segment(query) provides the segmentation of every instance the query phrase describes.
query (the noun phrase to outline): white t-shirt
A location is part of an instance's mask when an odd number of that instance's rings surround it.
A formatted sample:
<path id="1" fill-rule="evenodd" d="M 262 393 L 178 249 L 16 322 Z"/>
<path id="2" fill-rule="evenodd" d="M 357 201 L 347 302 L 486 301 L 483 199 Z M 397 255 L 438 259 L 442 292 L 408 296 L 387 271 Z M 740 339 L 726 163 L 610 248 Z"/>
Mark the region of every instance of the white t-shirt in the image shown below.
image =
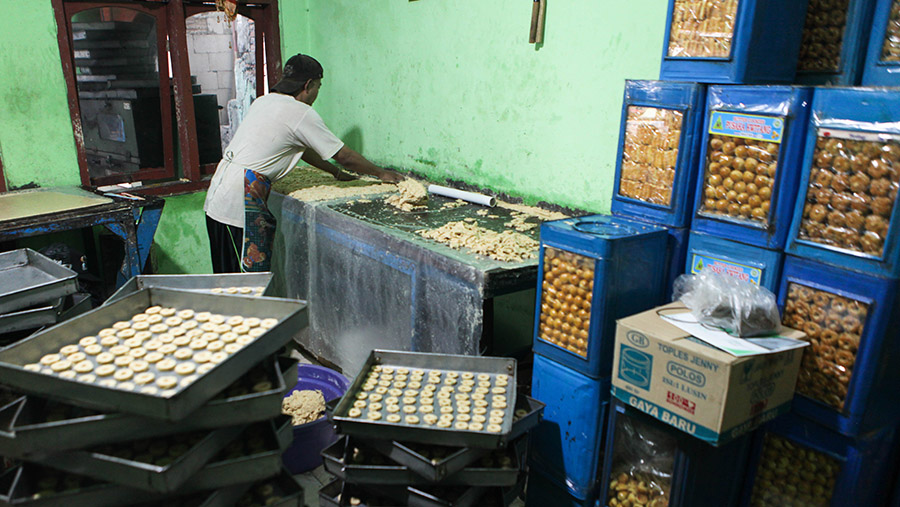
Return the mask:
<path id="1" fill-rule="evenodd" d="M 271 93 L 255 100 L 227 148 L 211 180 L 204 206 L 204 210 L 208 216 L 219 222 L 238 227 L 244 227 L 244 170 L 249 169 L 265 176 L 274 182 L 286 175 L 298 162 L 305 149 L 311 148 L 324 160 L 330 159 L 345 145 L 327 127 L 320 116 L 308 105 L 286 94 Z"/>

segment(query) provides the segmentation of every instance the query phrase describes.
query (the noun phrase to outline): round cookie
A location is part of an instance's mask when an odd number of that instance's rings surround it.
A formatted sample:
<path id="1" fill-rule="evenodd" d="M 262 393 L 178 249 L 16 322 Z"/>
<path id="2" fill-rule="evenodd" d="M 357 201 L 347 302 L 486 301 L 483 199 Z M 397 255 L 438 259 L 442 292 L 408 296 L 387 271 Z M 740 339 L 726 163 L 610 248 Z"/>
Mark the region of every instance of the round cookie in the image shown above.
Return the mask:
<path id="1" fill-rule="evenodd" d="M 159 371 L 170 371 L 175 368 L 177 362 L 172 359 L 167 358 L 157 362 L 156 366 Z M 161 387 L 165 388 L 166 387 L 160 386 Z"/>
<path id="2" fill-rule="evenodd" d="M 103 364 L 96 367 L 94 372 L 97 376 L 104 377 L 111 375 L 115 372 L 116 368 L 113 364 Z"/>
<path id="3" fill-rule="evenodd" d="M 156 385 L 165 390 L 171 389 L 177 385 L 178 381 L 177 377 L 171 376 L 164 376 L 157 378 Z"/>
<path id="4" fill-rule="evenodd" d="M 192 374 L 196 370 L 196 366 L 190 362 L 182 362 L 177 365 L 174 370 L 176 374 L 183 375 L 188 375 Z"/>
<path id="5" fill-rule="evenodd" d="M 79 345 L 83 347 L 86 347 L 90 345 L 93 345 L 97 343 L 97 338 L 93 336 L 85 336 L 79 340 Z"/>
<path id="6" fill-rule="evenodd" d="M 139 373 L 147 371 L 149 368 L 149 362 L 142 360 L 135 360 L 130 363 L 129 366 L 134 372 Z"/>
<path id="7" fill-rule="evenodd" d="M 114 379 L 121 382 L 126 381 L 132 378 L 134 372 L 129 368 L 121 368 L 116 370 L 114 374 Z"/>

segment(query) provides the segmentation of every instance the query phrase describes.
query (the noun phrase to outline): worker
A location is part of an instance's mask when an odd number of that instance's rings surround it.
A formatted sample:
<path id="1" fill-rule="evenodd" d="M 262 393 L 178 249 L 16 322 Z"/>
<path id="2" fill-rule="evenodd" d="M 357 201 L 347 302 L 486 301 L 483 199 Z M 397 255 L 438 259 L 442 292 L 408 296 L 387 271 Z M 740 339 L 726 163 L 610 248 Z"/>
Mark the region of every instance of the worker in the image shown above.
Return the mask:
<path id="1" fill-rule="evenodd" d="M 347 180 L 355 178 L 326 160 L 333 159 L 343 167 L 356 173 L 374 176 L 386 182 L 398 182 L 404 178 L 398 173 L 378 167 L 347 146 L 331 132 L 312 106 L 318 95 L 322 83 L 323 67 L 309 55 L 297 54 L 289 59 L 284 67 L 282 79 L 272 88 L 270 93 L 254 101 L 227 148 L 212 178 L 204 205 L 214 273 L 269 271 L 276 222 L 266 205 L 272 183 L 285 176 L 301 160 L 331 174 L 338 180 Z"/>

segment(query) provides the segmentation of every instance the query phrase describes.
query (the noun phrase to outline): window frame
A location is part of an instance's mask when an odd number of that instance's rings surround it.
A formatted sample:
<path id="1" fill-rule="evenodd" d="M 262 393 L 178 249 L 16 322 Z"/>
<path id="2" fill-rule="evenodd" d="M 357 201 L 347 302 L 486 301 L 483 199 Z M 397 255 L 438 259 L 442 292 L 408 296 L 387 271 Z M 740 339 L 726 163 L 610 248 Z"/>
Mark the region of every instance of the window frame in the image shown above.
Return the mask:
<path id="1" fill-rule="evenodd" d="M 197 0 L 51 0 L 58 29 L 58 39 L 63 73 L 66 81 L 68 100 L 82 186 L 97 186 L 98 182 L 90 177 L 82 132 L 81 114 L 79 105 L 69 12 L 74 8 L 80 10 L 98 7 L 115 7 L 130 8 L 148 13 L 155 9 L 163 9 L 165 33 L 168 38 L 168 47 L 172 68 L 173 93 L 168 106 L 175 105 L 178 146 L 181 150 L 170 160 L 166 158 L 167 170 L 171 169 L 171 177 L 175 176 L 176 165 L 180 160 L 182 177 L 169 181 L 141 180 L 143 185 L 130 191 L 150 195 L 169 195 L 189 193 L 208 187 L 211 171 L 200 166 L 196 130 L 187 40 L 186 20 L 189 15 L 215 9 L 213 2 Z M 257 97 L 265 89 L 263 79 L 267 72 L 270 88 L 280 79 L 282 68 L 278 0 L 238 0 L 238 13 L 254 19 L 257 42 Z M 171 116 L 163 112 L 163 125 L 164 139 L 172 137 Z M 160 82 L 168 78 L 168 69 L 160 68 Z M 260 64 L 265 51 L 266 73 Z M 157 25 L 158 40 L 162 40 L 161 27 Z M 161 99 L 164 94 L 161 84 Z M 127 177 L 118 180 L 129 181 Z M 163 63 L 168 60 L 161 56 Z"/>

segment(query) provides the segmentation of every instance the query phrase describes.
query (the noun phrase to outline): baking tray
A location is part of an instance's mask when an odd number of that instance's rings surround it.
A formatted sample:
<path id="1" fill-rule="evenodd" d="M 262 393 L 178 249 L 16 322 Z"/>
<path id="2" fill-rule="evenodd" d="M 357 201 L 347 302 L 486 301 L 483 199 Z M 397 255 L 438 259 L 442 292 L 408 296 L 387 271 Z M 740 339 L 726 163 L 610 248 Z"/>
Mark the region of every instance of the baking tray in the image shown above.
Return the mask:
<path id="1" fill-rule="evenodd" d="M 383 463 L 375 464 L 352 464 L 350 455 L 352 447 L 361 447 L 364 452 L 375 453 L 373 449 L 345 437 L 323 450 L 324 465 L 326 470 L 342 480 L 356 484 L 411 485 L 426 485 L 435 483 L 413 472 L 406 466 L 391 462 L 385 458 Z M 516 484 L 521 467 L 519 450 L 515 445 L 505 449 L 492 452 L 509 458 L 511 465 L 506 467 L 491 467 L 475 463 L 441 480 L 441 485 L 494 486 L 511 486 Z"/>
<path id="2" fill-rule="evenodd" d="M 22 330 L 39 328 L 45 326 L 54 324 L 61 320 L 61 313 L 66 297 L 61 297 L 52 305 L 36 307 L 12 312 L 4 314 L 0 314 L 0 334 L 9 333 Z"/>
<path id="3" fill-rule="evenodd" d="M 136 505 L 135 494 L 146 500 L 139 505 L 174 507 L 181 505 L 196 507 L 232 507 L 248 488 L 249 484 L 238 484 L 214 491 L 200 492 L 178 497 L 150 493 L 94 481 L 89 478 L 72 474 L 61 474 L 55 471 L 51 471 L 60 477 L 59 482 L 71 480 L 78 481 L 78 485 L 51 495 L 35 497 L 34 481 L 48 469 L 31 463 L 24 463 L 0 475 L 0 504 L 4 505 L 28 507 L 69 507 L 74 506 L 115 507 Z"/>
<path id="4" fill-rule="evenodd" d="M 0 351 L 0 370 L 4 383 L 29 393 L 40 394 L 51 393 L 54 398 L 82 406 L 109 411 L 118 411 L 173 421 L 180 420 L 211 399 L 226 386 L 232 383 L 252 366 L 278 350 L 293 339 L 294 334 L 308 324 L 306 304 L 295 300 L 255 297 L 207 295 L 193 292 L 149 287 L 113 303 L 101 307 L 34 335 Z M 37 362 L 43 355 L 57 352 L 62 346 L 78 340 L 72 337 L 95 335 L 106 324 L 128 319 L 152 305 L 191 309 L 225 315 L 239 315 L 279 319 L 278 324 L 187 386 L 177 385 L 171 397 L 144 394 L 80 382 L 24 369 L 23 365 Z"/>
<path id="5" fill-rule="evenodd" d="M 268 507 L 303 507 L 304 493 L 302 486 L 288 471 L 282 468 L 281 473 L 276 477 L 262 481 L 253 485 L 248 489 L 246 494 L 239 498 L 237 502 L 238 505 L 264 505 Z"/>
<path id="6" fill-rule="evenodd" d="M 462 470 L 485 455 L 488 450 L 468 447 L 445 449 L 443 458 L 434 460 L 425 455 L 421 450 L 421 446 L 404 442 L 372 440 L 368 442 L 371 446 L 392 460 L 406 467 L 411 471 L 431 482 L 440 482 Z M 519 394 L 516 405 L 516 413 L 522 416 L 514 418 L 511 434 L 521 454 L 527 447 L 527 439 L 519 438 L 539 422 L 545 404 L 523 394 Z"/>
<path id="7" fill-rule="evenodd" d="M 112 303 L 140 290 L 153 287 L 195 291 L 203 293 L 212 294 L 214 289 L 220 289 L 250 287 L 255 289 L 253 295 L 270 296 L 273 272 L 263 272 L 261 273 L 240 273 L 189 275 L 138 275 L 133 277 L 108 298 L 104 304 Z M 257 294 L 258 288 L 262 288 L 262 294 Z"/>
<path id="8" fill-rule="evenodd" d="M 0 408 L 0 455 L 12 457 L 41 457 L 46 454 L 98 445 L 172 434 L 189 431 L 241 425 L 269 419 L 280 416 L 284 392 L 295 384 L 297 376 L 297 363 L 286 357 L 274 357 L 265 360 L 183 421 L 177 422 L 163 422 L 134 415 L 94 413 L 31 396 L 20 397 L 15 404 Z M 271 389 L 258 392 L 247 392 L 257 378 L 263 375 L 271 385 Z M 48 409 L 55 406 L 65 415 L 52 422 L 47 421 Z"/>
<path id="9" fill-rule="evenodd" d="M 345 395 L 337 405 L 332 415 L 337 432 L 364 439 L 390 439 L 431 444 L 496 449 L 507 444 L 511 430 L 513 414 L 516 401 L 516 360 L 511 358 L 486 357 L 373 350 Z M 351 418 L 347 414 L 373 365 L 396 368 L 466 372 L 490 375 L 492 384 L 497 374 L 507 375 L 509 387 L 505 394 L 507 400 L 500 432 L 443 429 L 436 426 L 412 425 L 404 423 L 389 423 L 382 419 L 377 421 L 367 420 L 365 411 L 360 418 Z M 457 402 L 451 397 L 454 408 Z"/>
<path id="10" fill-rule="evenodd" d="M 408 506 L 413 507 L 465 507 L 482 506 L 481 499 L 489 488 L 478 486 L 469 487 L 439 486 L 427 486 L 423 487 L 417 486 L 410 486 L 408 489 L 409 494 L 408 501 Z"/>
<path id="11" fill-rule="evenodd" d="M 230 442 L 245 429 L 241 426 L 213 430 L 200 437 L 201 431 L 194 432 L 199 439 L 195 442 L 188 441 L 189 448 L 170 463 L 163 465 L 152 464 L 123 456 L 121 453 L 129 443 L 112 444 L 98 448 L 64 452 L 47 457 L 37 462 L 48 467 L 146 491 L 165 493 L 174 491 L 187 481 L 202 468 Z M 182 435 L 163 437 L 155 437 L 159 443 L 163 439 L 170 444 L 179 444 L 176 439 Z"/>
<path id="12" fill-rule="evenodd" d="M 4 314 L 48 302 L 76 292 L 76 283 L 77 273 L 30 249 L 26 248 L 0 253 L 0 313 Z"/>
<path id="13" fill-rule="evenodd" d="M 393 488 L 395 495 L 401 496 L 404 500 L 399 500 L 388 498 L 359 486 L 339 480 L 334 480 L 319 488 L 319 507 L 344 507 L 352 505 L 359 507 L 405 507 L 408 494 L 404 488 Z M 359 505 L 350 502 L 346 498 L 354 498 L 360 501 Z"/>

